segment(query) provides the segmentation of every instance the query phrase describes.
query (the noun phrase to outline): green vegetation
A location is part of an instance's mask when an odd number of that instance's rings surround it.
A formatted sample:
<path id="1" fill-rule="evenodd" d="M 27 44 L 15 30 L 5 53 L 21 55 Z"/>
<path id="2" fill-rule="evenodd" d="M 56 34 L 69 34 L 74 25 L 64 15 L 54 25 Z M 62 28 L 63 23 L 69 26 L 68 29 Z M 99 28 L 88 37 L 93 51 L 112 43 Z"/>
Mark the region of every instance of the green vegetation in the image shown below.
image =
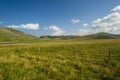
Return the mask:
<path id="1" fill-rule="evenodd" d="M 47 39 L 38 43 L 20 44 L 0 44 L 0 80 L 120 80 L 120 45 L 119 43 L 120 39 L 116 39 L 88 40 L 47 40 Z M 109 55 L 109 51 L 110 53 L 110 58 Z"/>
<path id="2" fill-rule="evenodd" d="M 115 35 L 103 32 L 99 33 L 98 33 L 90 35 L 85 36 L 86 38 L 97 39 L 115 39 L 119 37 L 118 35 L 118 37 Z"/>
<path id="3" fill-rule="evenodd" d="M 4 28 L 0 27 L 0 42 L 12 43 L 15 42 L 30 42 L 38 39 L 37 38 L 37 37 L 27 34 L 17 30 L 9 28 Z"/>
<path id="4" fill-rule="evenodd" d="M 48 40 L 49 41 L 50 39 L 50 41 L 54 39 L 55 40 L 73 40 L 71 39 L 76 40 L 83 40 L 90 39 L 88 40 L 93 39 L 115 39 L 120 38 L 120 35 L 115 35 L 107 33 L 102 32 L 100 33 L 93 34 L 84 36 L 74 36 L 76 35 L 72 36 L 74 35 L 64 36 L 42 36 L 39 38 L 29 34 L 27 34 L 23 32 L 10 28 L 6 28 L 0 27 L 0 44 L 3 43 L 1 44 L 10 43 L 8 44 L 15 43 L 27 43 L 40 42 Z"/>
<path id="5" fill-rule="evenodd" d="M 42 36 L 39 38 L 50 39 L 60 39 L 64 40 L 69 39 L 115 39 L 120 38 L 120 35 L 111 34 L 103 32 L 99 32 L 101 33 L 92 34 L 84 36 L 77 36 L 73 35 L 65 36 Z"/>

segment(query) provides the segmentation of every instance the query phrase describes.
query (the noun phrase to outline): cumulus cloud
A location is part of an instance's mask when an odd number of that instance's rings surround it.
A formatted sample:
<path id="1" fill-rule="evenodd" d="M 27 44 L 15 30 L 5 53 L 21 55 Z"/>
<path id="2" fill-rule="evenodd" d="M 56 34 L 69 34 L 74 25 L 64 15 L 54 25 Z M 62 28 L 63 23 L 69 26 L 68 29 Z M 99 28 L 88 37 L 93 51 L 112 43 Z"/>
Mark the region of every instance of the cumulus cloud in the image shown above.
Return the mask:
<path id="1" fill-rule="evenodd" d="M 73 19 L 71 20 L 72 24 L 75 24 L 80 22 L 80 19 Z"/>
<path id="2" fill-rule="evenodd" d="M 66 35 L 65 34 L 66 32 L 57 26 L 53 25 L 51 27 L 50 25 L 48 29 L 54 31 L 52 34 L 54 36 Z"/>
<path id="3" fill-rule="evenodd" d="M 102 18 L 99 18 L 93 21 L 92 23 L 92 27 L 93 27 L 98 31 L 104 32 L 108 32 L 113 33 L 120 34 L 120 5 L 116 7 L 111 10 L 112 12 L 106 16 Z"/>
<path id="4" fill-rule="evenodd" d="M 35 23 L 28 23 L 30 24 L 26 24 L 16 25 L 11 25 L 6 27 L 13 28 L 18 28 L 27 29 L 38 30 L 40 26 L 38 23 L 33 24 Z"/>
<path id="5" fill-rule="evenodd" d="M 84 23 L 83 26 L 86 27 L 88 26 L 88 23 Z"/>
<path id="6" fill-rule="evenodd" d="M 117 6 L 111 10 L 113 12 L 118 11 L 116 12 L 120 12 L 120 5 Z"/>

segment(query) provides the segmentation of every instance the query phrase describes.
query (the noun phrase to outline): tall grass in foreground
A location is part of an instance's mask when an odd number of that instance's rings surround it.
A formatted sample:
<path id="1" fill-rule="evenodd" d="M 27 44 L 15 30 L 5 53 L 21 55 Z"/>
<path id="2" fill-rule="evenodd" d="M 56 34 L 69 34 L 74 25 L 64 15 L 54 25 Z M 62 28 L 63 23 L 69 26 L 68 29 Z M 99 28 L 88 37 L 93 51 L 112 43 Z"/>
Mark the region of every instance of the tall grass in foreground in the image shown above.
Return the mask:
<path id="1" fill-rule="evenodd" d="M 51 46 L 52 42 L 48 43 L 45 47 L 40 44 L 20 45 L 1 45 L 0 48 L 0 80 L 120 80 L 120 46 L 119 41 L 116 41 L 112 40 L 110 41 L 95 41 L 89 42 L 91 41 L 83 42 L 78 42 L 80 41 L 73 42 L 69 42 L 68 40 L 67 44 L 63 42 L 62 44 L 59 44 L 59 42 L 53 43 L 55 45 Z M 109 61 L 109 51 L 111 51 L 111 58 Z"/>

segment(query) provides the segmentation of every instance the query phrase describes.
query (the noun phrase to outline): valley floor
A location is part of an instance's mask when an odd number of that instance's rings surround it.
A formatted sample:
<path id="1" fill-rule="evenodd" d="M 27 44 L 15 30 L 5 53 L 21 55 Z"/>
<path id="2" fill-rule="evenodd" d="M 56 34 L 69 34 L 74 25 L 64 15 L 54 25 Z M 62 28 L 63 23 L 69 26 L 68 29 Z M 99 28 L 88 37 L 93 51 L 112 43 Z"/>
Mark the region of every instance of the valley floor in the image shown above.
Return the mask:
<path id="1" fill-rule="evenodd" d="M 42 41 L 38 43 L 29 43 L 9 44 L 0 44 L 0 80 L 120 80 L 120 39 L 102 39 L 100 40 L 57 40 L 51 41 L 53 40 L 48 40 Z"/>

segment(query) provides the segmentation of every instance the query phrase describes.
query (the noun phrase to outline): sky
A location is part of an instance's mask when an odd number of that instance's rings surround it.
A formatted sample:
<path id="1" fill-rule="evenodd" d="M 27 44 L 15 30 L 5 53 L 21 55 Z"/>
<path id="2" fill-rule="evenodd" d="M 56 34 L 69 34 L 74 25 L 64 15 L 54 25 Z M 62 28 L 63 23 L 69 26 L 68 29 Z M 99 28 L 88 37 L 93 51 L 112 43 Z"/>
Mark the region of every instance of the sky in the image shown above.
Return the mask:
<path id="1" fill-rule="evenodd" d="M 106 32 L 114 34 L 120 34 L 120 0 L 0 0 L 0 26 L 3 27 L 7 27 L 22 31 L 26 33 L 31 34 L 36 36 L 49 35 L 57 36 L 64 35 L 77 35 L 84 36 L 82 35 L 92 34 L 100 32 Z"/>

